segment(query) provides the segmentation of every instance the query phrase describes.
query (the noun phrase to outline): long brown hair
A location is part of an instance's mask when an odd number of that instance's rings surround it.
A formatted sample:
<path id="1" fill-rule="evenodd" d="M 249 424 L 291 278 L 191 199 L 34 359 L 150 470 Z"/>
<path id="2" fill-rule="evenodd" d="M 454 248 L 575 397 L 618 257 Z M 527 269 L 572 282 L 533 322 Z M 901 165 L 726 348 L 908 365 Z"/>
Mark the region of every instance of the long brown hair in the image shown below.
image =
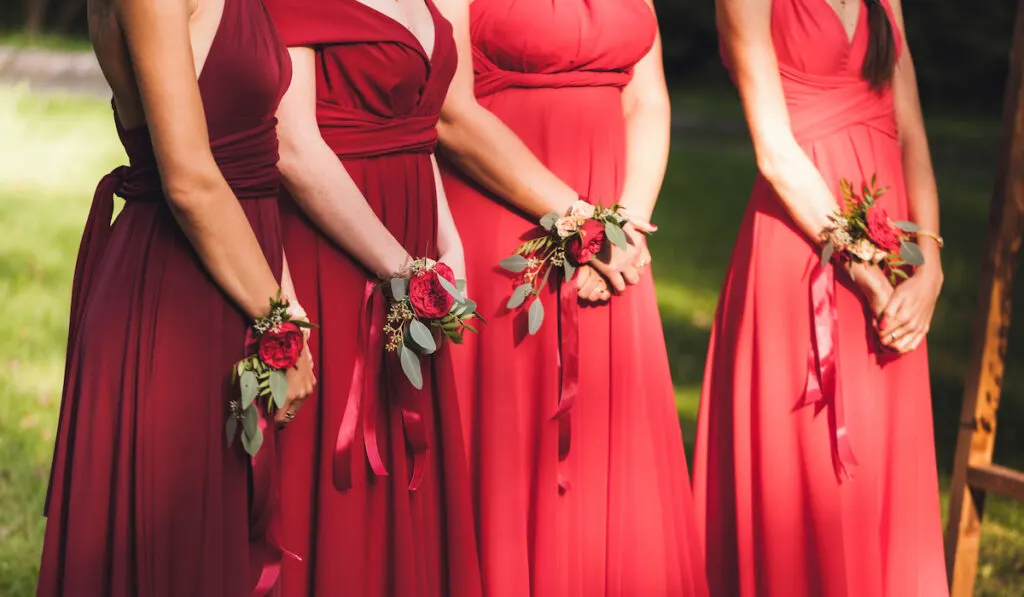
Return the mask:
<path id="1" fill-rule="evenodd" d="M 887 87 L 891 81 L 894 74 L 896 59 L 896 41 L 892 25 L 886 10 L 881 0 L 864 0 L 866 9 L 869 28 L 869 38 L 867 52 L 862 67 L 861 75 L 863 79 L 870 83 L 873 89 L 880 91 Z"/>

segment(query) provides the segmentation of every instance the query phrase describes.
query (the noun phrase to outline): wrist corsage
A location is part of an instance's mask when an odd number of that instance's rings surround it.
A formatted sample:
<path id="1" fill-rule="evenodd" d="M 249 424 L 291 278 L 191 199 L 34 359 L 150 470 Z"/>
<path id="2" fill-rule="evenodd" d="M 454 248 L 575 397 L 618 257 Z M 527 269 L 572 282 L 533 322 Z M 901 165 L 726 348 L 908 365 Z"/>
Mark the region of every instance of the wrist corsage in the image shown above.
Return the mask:
<path id="1" fill-rule="evenodd" d="M 528 308 L 528 329 L 530 334 L 535 334 L 543 323 L 544 313 L 542 301 L 536 300 L 554 270 L 558 270 L 566 282 L 572 279 L 578 267 L 587 263 L 603 249 L 606 241 L 623 249 L 627 248 L 628 242 L 624 227 L 628 221 L 620 214 L 618 204 L 605 209 L 600 204 L 596 206 L 581 198 L 572 205 L 567 214 L 560 216 L 556 213 L 549 213 L 540 220 L 540 229 L 534 237 L 521 244 L 514 254 L 500 262 L 501 267 L 516 274 L 515 287 L 507 305 L 510 310 L 519 308 L 532 297 L 532 301 Z"/>
<path id="2" fill-rule="evenodd" d="M 288 387 L 285 371 L 296 366 L 305 344 L 305 330 L 317 327 L 305 320 L 304 316 L 296 317 L 290 309 L 289 300 L 279 292 L 276 297 L 270 299 L 270 311 L 267 315 L 256 320 L 251 328 L 247 331 L 245 349 L 248 356 L 236 363 L 232 371 L 232 383 L 238 383 L 241 393 L 240 400 L 230 402 L 231 414 L 227 420 L 226 433 L 229 445 L 234 439 L 241 424 L 241 442 L 244 450 L 251 456 L 255 456 L 263 442 L 263 435 L 259 425 L 260 414 L 258 401 L 264 401 L 266 412 L 270 413 L 284 406 Z"/>
<path id="3" fill-rule="evenodd" d="M 909 277 L 906 268 L 924 265 L 923 253 L 914 240 L 917 234 L 925 234 L 915 223 L 904 221 L 891 222 L 884 208 L 876 204 L 877 199 L 886 192 L 888 188 L 877 188 L 874 175 L 870 183 L 863 185 L 861 194 L 857 196 L 851 182 L 845 179 L 840 182 L 843 204 L 843 208 L 831 215 L 829 223 L 823 231 L 821 238 L 824 244 L 821 259 L 822 267 L 830 261 L 866 263 L 879 266 L 888 274 L 893 285 Z"/>
<path id="4" fill-rule="evenodd" d="M 423 389 L 423 379 L 419 356 L 432 354 L 439 349 L 435 331 L 439 331 L 442 338 L 461 345 L 465 331 L 478 331 L 467 321 L 474 318 L 484 321 L 477 312 L 477 304 L 463 295 L 465 280 L 456 280 L 449 265 L 422 258 L 411 261 L 405 272 L 394 275 L 383 282 L 383 286 L 388 303 L 387 315 L 384 330 L 387 338 L 386 351 L 398 353 L 403 372 L 416 389 Z"/>

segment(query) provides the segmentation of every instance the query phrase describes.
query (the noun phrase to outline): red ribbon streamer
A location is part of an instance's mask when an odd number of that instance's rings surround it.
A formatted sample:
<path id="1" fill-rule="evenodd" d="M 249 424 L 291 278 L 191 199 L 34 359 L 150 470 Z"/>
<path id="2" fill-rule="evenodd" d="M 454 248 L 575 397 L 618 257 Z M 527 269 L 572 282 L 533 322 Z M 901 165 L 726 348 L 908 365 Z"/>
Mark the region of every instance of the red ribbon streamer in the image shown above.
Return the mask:
<path id="1" fill-rule="evenodd" d="M 371 468 L 376 476 L 387 477 L 388 472 L 381 454 L 377 424 L 377 411 L 379 400 L 379 386 L 382 381 L 383 359 L 384 354 L 383 331 L 385 317 L 383 296 L 377 292 L 377 284 L 368 280 L 364 289 L 361 318 L 361 332 L 362 346 L 357 355 L 345 409 L 337 435 L 333 461 L 333 481 L 336 489 L 345 493 L 353 487 L 352 454 L 359 423 L 363 426 L 364 446 Z M 428 445 L 423 415 L 415 401 L 418 393 L 411 389 L 396 391 L 396 405 L 400 409 L 406 441 L 413 454 L 413 471 L 409 485 L 409 491 L 417 491 L 425 475 Z M 364 414 L 363 402 L 364 398 L 366 402 Z"/>
<path id="2" fill-rule="evenodd" d="M 834 267 L 830 265 L 814 267 L 810 286 L 813 320 L 813 342 L 808 358 L 808 375 L 801 405 L 814 404 L 823 407 L 831 404 L 834 418 L 831 424 L 833 462 L 836 474 L 840 481 L 851 479 L 858 463 L 853 452 L 846 423 L 842 392 L 837 380 L 838 348 L 838 311 L 836 297 Z"/>
<path id="3" fill-rule="evenodd" d="M 571 411 L 578 393 L 579 383 L 579 308 L 577 300 L 577 288 L 568 279 L 559 281 L 558 315 L 560 344 L 560 384 L 558 408 L 552 418 L 558 422 L 559 461 L 564 461 L 568 456 L 571 445 Z M 560 473 L 558 479 L 560 490 L 564 492 L 571 489 L 571 481 Z"/>

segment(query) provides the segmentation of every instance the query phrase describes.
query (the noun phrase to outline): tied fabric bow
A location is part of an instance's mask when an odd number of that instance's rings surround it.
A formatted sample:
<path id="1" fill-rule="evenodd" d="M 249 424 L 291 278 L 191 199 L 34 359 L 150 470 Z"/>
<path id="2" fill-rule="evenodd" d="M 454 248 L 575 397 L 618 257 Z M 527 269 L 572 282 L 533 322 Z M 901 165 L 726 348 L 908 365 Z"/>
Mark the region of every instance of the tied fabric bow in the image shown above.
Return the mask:
<path id="1" fill-rule="evenodd" d="M 378 428 L 379 388 L 382 378 L 384 349 L 383 332 L 385 311 L 384 298 L 373 281 L 367 281 L 364 289 L 361 323 L 362 345 L 358 352 L 345 408 L 337 435 L 332 469 L 335 488 L 344 493 L 353 487 L 353 453 L 359 424 L 363 426 L 363 443 L 370 466 L 375 476 L 384 477 L 389 475 L 380 449 Z M 425 422 L 422 412 L 415 402 L 419 395 L 403 385 L 392 394 L 402 418 L 406 442 L 413 456 L 413 471 L 408 486 L 410 491 L 416 491 L 421 485 L 425 474 L 428 445 Z"/>

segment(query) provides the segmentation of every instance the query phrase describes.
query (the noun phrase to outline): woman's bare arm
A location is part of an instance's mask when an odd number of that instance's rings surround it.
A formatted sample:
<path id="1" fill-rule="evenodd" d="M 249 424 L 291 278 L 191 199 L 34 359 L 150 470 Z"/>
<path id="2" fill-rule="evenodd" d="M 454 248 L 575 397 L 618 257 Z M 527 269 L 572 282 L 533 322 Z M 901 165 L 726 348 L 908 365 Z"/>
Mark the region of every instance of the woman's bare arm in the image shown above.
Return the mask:
<path id="1" fill-rule="evenodd" d="M 551 172 L 527 147 L 507 125 L 477 102 L 474 92 L 474 74 L 472 62 L 472 49 L 469 34 L 469 0 L 437 0 L 436 5 L 452 24 L 458 53 L 458 66 L 443 107 L 438 128 L 442 148 L 448 158 L 470 177 L 496 195 L 537 219 L 553 211 L 563 215 L 578 197 L 577 192 Z"/>
<path id="2" fill-rule="evenodd" d="M 304 47 L 289 48 L 292 59 L 293 71 L 292 82 L 280 105 L 278 112 L 278 132 L 280 140 L 280 166 L 286 186 L 299 206 L 327 237 L 376 275 L 382 277 L 399 272 L 411 259 L 404 247 L 387 229 L 374 212 L 335 153 L 322 138 L 316 118 L 315 54 L 313 49 Z"/>
<path id="3" fill-rule="evenodd" d="M 902 155 L 910 218 L 924 229 L 937 234 L 939 230 L 939 212 L 938 193 L 919 98 L 912 56 L 905 40 L 903 51 L 896 67 L 893 83 L 896 117 Z M 927 335 L 944 278 L 939 247 L 935 239 L 921 235 L 919 241 L 926 263 L 917 269 L 913 276 L 898 287 L 886 307 L 880 329 L 882 341 L 894 350 L 906 352 L 916 349 Z M 906 40 L 903 17 L 900 0 L 890 0 L 898 29 Z"/>
<path id="4" fill-rule="evenodd" d="M 770 29 L 772 0 L 716 0 L 718 29 L 726 52 L 730 59 L 753 143 L 759 170 L 776 192 L 793 221 L 809 240 L 817 244 L 831 214 L 837 206 L 831 190 L 814 164 L 798 144 L 792 132 Z M 858 264 L 852 267 L 853 276 L 875 313 L 880 313 L 893 289 L 879 268 Z"/>
<path id="5" fill-rule="evenodd" d="M 270 299 L 280 288 L 241 207 L 214 161 L 197 80 L 189 27 L 190 14 L 187 0 L 116 0 L 118 17 L 130 55 L 166 196 L 175 217 L 215 281 L 249 316 L 254 318 L 267 314 Z"/>
<path id="6" fill-rule="evenodd" d="M 668 160 L 671 129 L 671 109 L 662 60 L 661 37 L 658 32 L 651 50 L 636 64 L 632 81 L 625 88 L 623 94 L 623 108 L 626 126 L 626 166 L 623 192 L 619 202 L 632 213 L 647 221 L 651 218 L 664 178 Z M 648 1 L 653 12 L 653 3 Z"/>

